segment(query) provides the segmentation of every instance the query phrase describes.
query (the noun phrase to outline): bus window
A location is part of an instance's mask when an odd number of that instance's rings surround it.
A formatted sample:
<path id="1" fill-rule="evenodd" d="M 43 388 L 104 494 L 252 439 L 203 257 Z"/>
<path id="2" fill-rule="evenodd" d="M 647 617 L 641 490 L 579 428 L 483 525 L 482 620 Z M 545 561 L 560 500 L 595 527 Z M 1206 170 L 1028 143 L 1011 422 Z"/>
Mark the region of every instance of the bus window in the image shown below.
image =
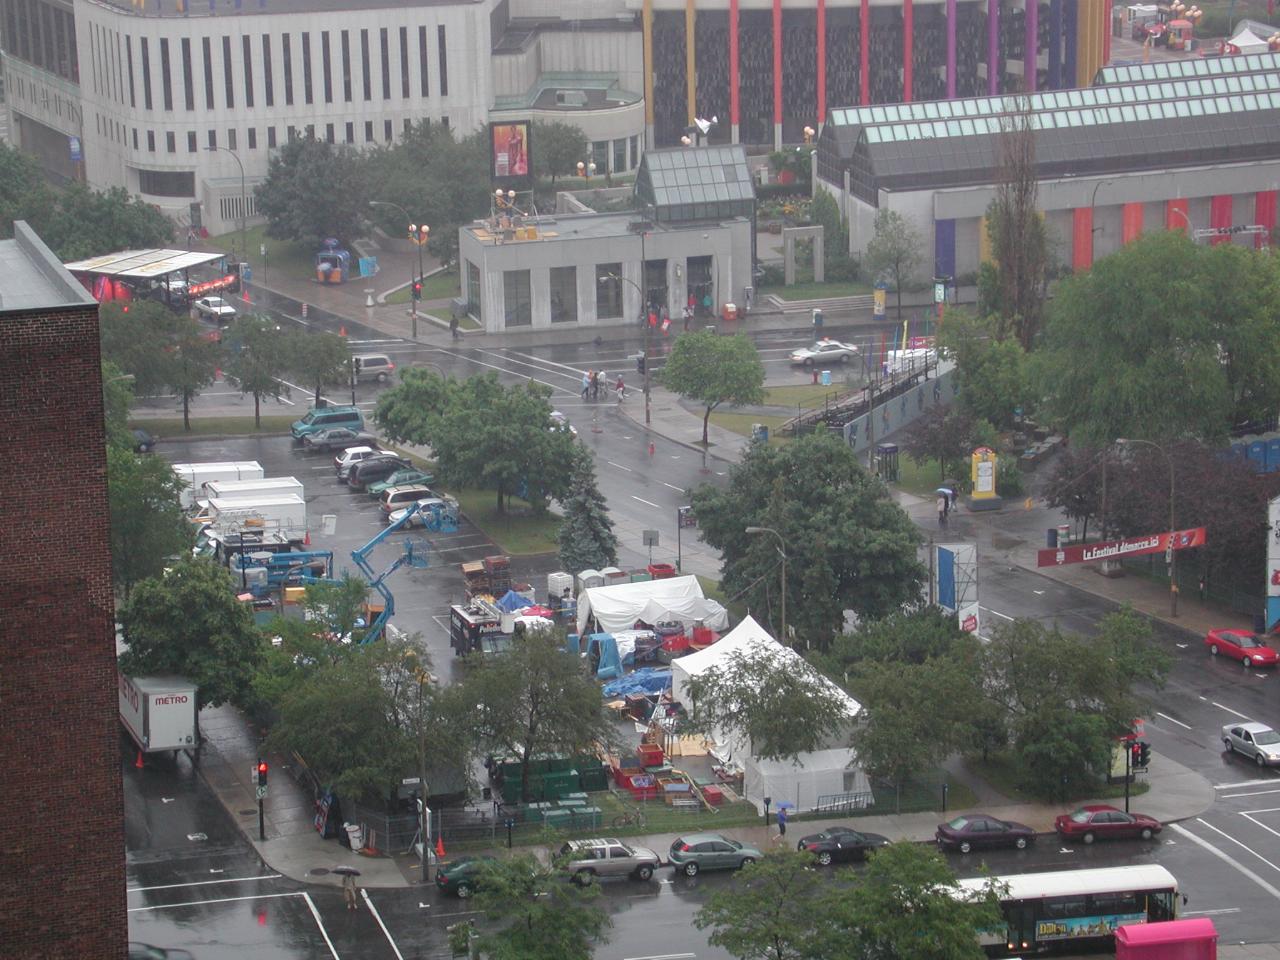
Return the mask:
<path id="1" fill-rule="evenodd" d="M 1176 894 L 1171 892 L 1164 892 L 1147 895 L 1147 909 L 1151 922 L 1169 921 L 1175 919 L 1176 911 Z"/>

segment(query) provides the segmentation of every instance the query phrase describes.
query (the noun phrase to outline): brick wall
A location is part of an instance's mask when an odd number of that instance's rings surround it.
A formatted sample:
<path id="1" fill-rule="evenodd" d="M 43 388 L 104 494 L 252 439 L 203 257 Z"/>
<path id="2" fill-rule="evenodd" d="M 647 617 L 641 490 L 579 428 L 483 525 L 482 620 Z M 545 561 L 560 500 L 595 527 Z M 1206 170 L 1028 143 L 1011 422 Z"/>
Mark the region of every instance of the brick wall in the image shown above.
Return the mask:
<path id="1" fill-rule="evenodd" d="M 0 954 L 23 958 L 122 958 L 127 938 L 122 801 L 102 397 L 96 305 L 59 311 L 0 314 L 0 771 Z"/>

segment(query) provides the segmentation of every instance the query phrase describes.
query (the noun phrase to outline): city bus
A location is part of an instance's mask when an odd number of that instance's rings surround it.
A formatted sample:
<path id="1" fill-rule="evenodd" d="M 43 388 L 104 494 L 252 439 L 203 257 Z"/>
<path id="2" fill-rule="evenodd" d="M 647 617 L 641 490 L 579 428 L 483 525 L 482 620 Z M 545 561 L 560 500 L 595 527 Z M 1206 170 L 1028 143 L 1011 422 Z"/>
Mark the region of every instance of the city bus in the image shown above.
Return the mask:
<path id="1" fill-rule="evenodd" d="M 1115 928 L 1121 925 L 1168 921 L 1176 919 L 1178 895 L 1176 879 L 1158 864 L 1112 867 L 958 880 L 961 890 L 976 896 L 982 894 L 990 882 L 995 883 L 1007 929 L 987 931 L 980 936 L 988 955 L 1001 956 L 1113 948 Z"/>

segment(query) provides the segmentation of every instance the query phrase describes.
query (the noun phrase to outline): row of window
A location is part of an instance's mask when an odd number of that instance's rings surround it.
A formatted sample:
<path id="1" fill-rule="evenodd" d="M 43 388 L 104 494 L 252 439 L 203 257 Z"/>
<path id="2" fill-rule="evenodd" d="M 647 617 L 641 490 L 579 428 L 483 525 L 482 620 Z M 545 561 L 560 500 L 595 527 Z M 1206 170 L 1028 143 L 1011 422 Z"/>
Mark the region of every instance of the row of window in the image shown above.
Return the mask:
<path id="1" fill-rule="evenodd" d="M 550 319 L 552 323 L 575 322 L 579 319 L 578 304 L 577 269 L 574 265 L 549 268 Z M 531 270 L 503 271 L 505 322 L 507 327 L 532 325 Z M 595 265 L 596 315 L 598 319 L 622 318 L 623 313 L 622 262 L 614 262 Z M 481 320 L 480 280 L 479 267 L 467 261 L 467 294 L 470 314 Z"/>
<path id="2" fill-rule="evenodd" d="M 8 54 L 75 83 L 79 83 L 78 62 L 74 20 L 71 12 L 40 0 L 4 0 L 5 17 L 0 23 L 3 36 L 0 46 Z"/>
<path id="3" fill-rule="evenodd" d="M 196 110 L 198 100 L 204 109 L 236 109 L 238 90 L 243 107 L 276 106 L 278 91 L 283 105 L 384 100 L 430 96 L 429 42 L 434 38 L 439 96 L 448 96 L 447 28 L 439 24 L 432 39 L 425 25 L 416 28 L 416 72 L 412 70 L 410 27 L 399 27 L 394 36 L 396 55 L 392 57 L 393 30 L 381 27 L 373 38 L 369 29 L 310 32 L 260 35 L 259 43 L 250 35 L 211 37 L 168 39 L 137 38 L 137 63 L 133 38 L 91 23 L 89 32 L 94 92 L 136 109 L 140 98 L 144 110 Z M 272 67 L 279 62 L 279 75 Z"/>

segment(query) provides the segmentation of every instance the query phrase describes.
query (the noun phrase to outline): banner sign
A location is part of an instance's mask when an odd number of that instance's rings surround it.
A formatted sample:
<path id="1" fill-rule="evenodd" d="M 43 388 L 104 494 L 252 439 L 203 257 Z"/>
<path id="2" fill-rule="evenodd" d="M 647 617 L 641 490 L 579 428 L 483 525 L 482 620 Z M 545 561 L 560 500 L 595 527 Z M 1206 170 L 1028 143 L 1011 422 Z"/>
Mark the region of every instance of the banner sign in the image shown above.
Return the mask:
<path id="1" fill-rule="evenodd" d="M 1205 542 L 1205 527 L 1155 534 L 1116 541 L 1066 546 L 1055 549 L 1043 549 L 1038 551 L 1037 567 L 1044 567 L 1111 559 L 1165 552 L 1171 549 L 1180 550 L 1203 546 Z"/>
<path id="2" fill-rule="evenodd" d="M 1280 497 L 1276 497 L 1268 503 L 1268 522 L 1269 528 L 1267 546 L 1266 588 L 1267 592 L 1266 611 L 1266 628 L 1269 632 L 1280 619 Z"/>
<path id="3" fill-rule="evenodd" d="M 189 297 L 195 298 L 209 292 L 226 289 L 234 285 L 238 278 L 234 275 L 226 275 L 221 278 L 205 282 L 191 284 L 187 292 Z"/>

